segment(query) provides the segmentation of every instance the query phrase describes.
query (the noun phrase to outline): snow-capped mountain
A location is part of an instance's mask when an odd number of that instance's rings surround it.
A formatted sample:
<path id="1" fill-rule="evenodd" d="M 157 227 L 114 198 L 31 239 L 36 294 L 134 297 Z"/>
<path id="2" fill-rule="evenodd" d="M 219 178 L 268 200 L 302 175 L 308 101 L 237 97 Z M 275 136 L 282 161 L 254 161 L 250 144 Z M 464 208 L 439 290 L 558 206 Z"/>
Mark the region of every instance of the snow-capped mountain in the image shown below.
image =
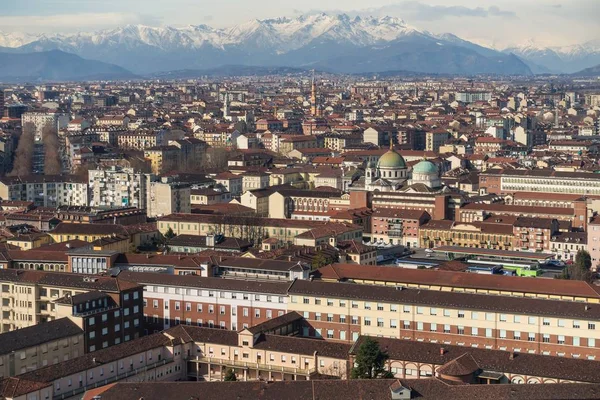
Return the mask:
<path id="1" fill-rule="evenodd" d="M 9 48 L 16 48 L 40 39 L 43 35 L 34 35 L 25 33 L 15 32 L 0 32 L 0 47 Z"/>
<path id="2" fill-rule="evenodd" d="M 151 73 L 159 71 L 212 68 L 228 64 L 322 68 L 336 72 L 376 72 L 402 70 L 430 73 L 449 73 L 468 74 L 483 73 L 506 74 L 527 74 L 532 72 L 523 62 L 510 55 L 476 45 L 452 35 L 436 35 L 413 28 L 400 19 L 391 17 L 350 17 L 346 15 L 313 14 L 292 18 L 281 18 L 251 21 L 225 29 L 216 29 L 206 25 L 196 25 L 177 28 L 133 25 L 90 33 L 80 33 L 68 35 L 42 35 L 38 36 L 14 34 L 0 35 L 0 46 L 13 48 L 19 52 L 37 52 L 57 49 L 84 57 L 114 63 L 137 73 Z"/>
<path id="3" fill-rule="evenodd" d="M 536 72 L 537 67 L 541 69 L 539 72 L 571 73 L 600 64 L 600 40 L 596 40 L 580 44 L 565 46 L 549 47 L 536 45 L 530 41 L 518 46 L 505 49 L 504 53 L 513 53 L 525 61 Z"/>

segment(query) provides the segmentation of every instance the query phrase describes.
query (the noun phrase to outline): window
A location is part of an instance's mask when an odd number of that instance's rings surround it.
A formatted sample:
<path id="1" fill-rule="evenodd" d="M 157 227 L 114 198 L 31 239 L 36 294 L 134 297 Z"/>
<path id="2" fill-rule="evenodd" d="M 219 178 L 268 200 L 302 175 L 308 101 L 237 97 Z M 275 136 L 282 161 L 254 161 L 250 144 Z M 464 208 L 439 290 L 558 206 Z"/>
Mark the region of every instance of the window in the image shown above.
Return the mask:
<path id="1" fill-rule="evenodd" d="M 419 331 L 423 331 L 424 327 L 423 322 L 417 322 L 417 330 Z"/>
<path id="2" fill-rule="evenodd" d="M 533 325 L 537 322 L 535 320 L 537 319 L 534 317 L 530 317 L 532 316 L 528 317 L 528 324 Z"/>
<path id="3" fill-rule="evenodd" d="M 340 323 L 346 323 L 346 315 L 340 315 L 339 320 Z"/>
<path id="4" fill-rule="evenodd" d="M 513 337 L 515 340 L 519 340 L 521 339 L 521 335 L 520 331 L 514 331 L 513 336 Z"/>
<path id="5" fill-rule="evenodd" d="M 370 326 L 371 324 L 371 319 L 368 317 L 364 317 L 364 325 L 366 326 Z"/>
<path id="6" fill-rule="evenodd" d="M 334 338 L 334 331 L 332 330 L 327 330 L 327 338 L 332 339 Z M 292 358 L 292 363 L 296 363 L 295 362 Z"/>
<path id="7" fill-rule="evenodd" d="M 384 308 L 383 304 L 379 303 L 377 305 L 377 310 L 379 311 L 383 311 L 384 309 Z"/>
<path id="8" fill-rule="evenodd" d="M 499 316 L 499 320 L 502 322 L 506 322 L 507 320 L 507 315 L 505 314 L 500 314 Z"/>
<path id="9" fill-rule="evenodd" d="M 461 310 L 459 310 L 458 313 L 458 318 L 464 318 L 465 316 L 465 312 Z"/>
<path id="10" fill-rule="evenodd" d="M 108 327 L 107 329 L 106 327 L 102 329 L 102 335 L 107 335 L 108 333 Z"/>
<path id="11" fill-rule="evenodd" d="M 478 312 L 472 312 L 471 315 L 471 319 L 476 320 L 478 319 Z"/>
<path id="12" fill-rule="evenodd" d="M 474 336 L 478 336 L 478 328 L 476 327 L 472 327 L 472 330 L 471 335 Z"/>
<path id="13" fill-rule="evenodd" d="M 423 314 L 424 310 L 424 308 L 422 307 L 417 307 L 416 309 L 416 313 L 419 314 Z"/>
<path id="14" fill-rule="evenodd" d="M 559 319 L 557 323 L 558 327 L 564 327 L 566 326 L 565 321 L 566 320 L 560 319 Z"/>
<path id="15" fill-rule="evenodd" d="M 327 314 L 327 322 L 333 322 L 333 314 Z"/>
<path id="16" fill-rule="evenodd" d="M 544 343 L 549 343 L 550 341 L 550 335 L 548 334 L 543 334 L 543 338 L 542 338 Z"/>
<path id="17" fill-rule="evenodd" d="M 315 320 L 317 321 L 321 321 L 321 313 L 315 313 Z"/>
<path id="18" fill-rule="evenodd" d="M 485 335 L 486 333 L 486 337 L 491 338 L 492 336 L 492 332 L 494 331 L 490 328 L 486 328 Z"/>
<path id="19" fill-rule="evenodd" d="M 595 347 L 595 338 L 588 338 L 588 347 Z"/>
<path id="20" fill-rule="evenodd" d="M 559 335 L 557 341 L 558 344 L 564 344 L 565 342 L 565 336 L 563 335 Z"/>
<path id="21" fill-rule="evenodd" d="M 403 321 L 403 328 L 406 330 L 410 329 L 410 321 Z"/>
<path id="22" fill-rule="evenodd" d="M 93 326 L 95 323 L 95 317 L 91 317 L 90 319 L 89 317 L 88 324 L 89 326 Z"/>
<path id="23" fill-rule="evenodd" d="M 303 299 L 303 304 L 310 304 L 310 299 L 305 297 Z"/>
<path id="24" fill-rule="evenodd" d="M 573 346 L 580 346 L 580 337 L 573 337 Z"/>
<path id="25" fill-rule="evenodd" d="M 435 316 L 437 315 L 437 309 L 435 308 L 430 308 L 430 315 Z"/>
<path id="26" fill-rule="evenodd" d="M 331 299 L 327 299 L 327 306 L 333 307 L 331 306 L 335 305 L 333 304 L 333 300 Z"/>
<path id="27" fill-rule="evenodd" d="M 180 302 L 176 301 L 178 302 L 175 302 L 175 310 L 180 310 Z"/>
<path id="28" fill-rule="evenodd" d="M 186 311 L 191 311 L 191 303 L 187 302 L 186 301 L 185 307 Z"/>
<path id="29" fill-rule="evenodd" d="M 369 302 L 365 302 L 364 305 L 364 309 L 367 310 L 371 310 L 371 304 Z"/>
<path id="30" fill-rule="evenodd" d="M 520 323 L 520 316 L 516 315 L 513 318 L 514 323 Z"/>
<path id="31" fill-rule="evenodd" d="M 596 323 L 590 322 L 588 324 L 588 329 L 591 330 L 595 330 L 595 324 Z"/>
<path id="32" fill-rule="evenodd" d="M 437 324 L 435 323 L 431 323 L 430 326 L 430 332 L 437 332 Z"/>
<path id="33" fill-rule="evenodd" d="M 403 306 L 403 312 L 406 313 L 410 313 L 411 311 L 410 306 Z"/>
<path id="34" fill-rule="evenodd" d="M 545 326 L 549 326 L 550 324 L 550 320 L 547 318 L 543 318 L 543 325 Z"/>
<path id="35" fill-rule="evenodd" d="M 528 334 L 528 341 L 533 342 L 536 340 L 536 334 L 531 332 L 529 333 Z"/>
<path id="36" fill-rule="evenodd" d="M 445 324 L 444 327 L 444 333 L 448 333 L 447 334 L 451 332 L 451 329 L 449 324 Z"/>
<path id="37" fill-rule="evenodd" d="M 464 326 L 458 326 L 457 329 L 457 333 L 460 335 L 464 335 Z"/>
<path id="38" fill-rule="evenodd" d="M 502 339 L 506 339 L 506 334 L 507 334 L 506 330 L 500 330 L 499 333 L 499 337 Z"/>
<path id="39" fill-rule="evenodd" d="M 352 316 L 351 319 L 352 324 L 357 325 L 359 322 L 359 320 L 357 316 Z"/>
<path id="40" fill-rule="evenodd" d="M 494 314 L 492 313 L 486 313 L 485 316 L 486 321 L 494 321 Z"/>
<path id="41" fill-rule="evenodd" d="M 575 329 L 579 329 L 580 327 L 580 321 L 573 321 L 573 328 Z"/>
<path id="42" fill-rule="evenodd" d="M 397 320 L 393 319 L 391 319 L 390 322 L 390 328 L 397 328 Z"/>
<path id="43" fill-rule="evenodd" d="M 443 313 L 444 317 L 450 317 L 451 315 L 451 314 L 450 310 L 444 310 Z"/>
<path id="44" fill-rule="evenodd" d="M 154 309 L 158 308 L 158 300 L 153 300 L 153 308 L 156 308 Z"/>
<path id="45" fill-rule="evenodd" d="M 384 319 L 382 318 L 377 318 L 377 327 L 384 327 Z"/>

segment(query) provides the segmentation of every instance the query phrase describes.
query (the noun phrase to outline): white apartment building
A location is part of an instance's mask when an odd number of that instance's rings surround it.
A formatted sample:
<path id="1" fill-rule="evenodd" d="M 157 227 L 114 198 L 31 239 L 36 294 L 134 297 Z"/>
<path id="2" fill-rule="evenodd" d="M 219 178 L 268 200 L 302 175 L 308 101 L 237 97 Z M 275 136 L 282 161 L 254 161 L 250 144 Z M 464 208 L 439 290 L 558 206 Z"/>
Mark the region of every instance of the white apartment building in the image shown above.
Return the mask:
<path id="1" fill-rule="evenodd" d="M 36 206 L 51 207 L 57 207 L 65 205 L 74 206 L 88 206 L 88 186 L 87 182 L 80 182 L 77 177 L 65 175 L 50 176 L 44 175 L 32 175 L 25 177 L 4 177 L 0 179 L 0 198 L 4 200 L 21 201 L 28 201 L 33 202 Z"/>
<path id="2" fill-rule="evenodd" d="M 32 123 L 35 127 L 35 141 L 42 141 L 42 131 L 46 124 L 50 124 L 58 130 L 68 127 L 70 120 L 69 114 L 56 112 L 26 112 L 21 117 L 22 127 L 27 123 Z"/>
<path id="3" fill-rule="evenodd" d="M 147 205 L 147 189 L 149 184 L 153 179 L 154 175 L 136 172 L 133 168 L 122 168 L 113 166 L 107 169 L 90 170 L 88 175 L 89 179 L 89 189 L 90 193 L 89 198 L 91 206 L 117 207 L 133 207 L 145 209 Z"/>

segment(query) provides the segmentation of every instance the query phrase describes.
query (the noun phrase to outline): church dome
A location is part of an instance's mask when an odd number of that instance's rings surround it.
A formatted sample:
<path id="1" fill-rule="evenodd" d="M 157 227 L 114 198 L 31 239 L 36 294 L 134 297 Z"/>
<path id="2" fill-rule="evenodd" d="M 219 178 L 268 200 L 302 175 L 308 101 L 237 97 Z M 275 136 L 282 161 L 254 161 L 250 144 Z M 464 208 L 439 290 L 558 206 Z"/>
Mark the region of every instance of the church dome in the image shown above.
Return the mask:
<path id="1" fill-rule="evenodd" d="M 438 174 L 438 170 L 437 166 L 433 163 L 427 160 L 423 160 L 417 164 L 413 167 L 413 173 L 422 174 Z"/>
<path id="2" fill-rule="evenodd" d="M 389 150 L 389 151 L 382 155 L 379 159 L 378 164 L 377 163 L 378 168 L 395 168 L 399 169 L 406 168 L 406 163 L 404 159 L 400 154 L 393 150 Z"/>

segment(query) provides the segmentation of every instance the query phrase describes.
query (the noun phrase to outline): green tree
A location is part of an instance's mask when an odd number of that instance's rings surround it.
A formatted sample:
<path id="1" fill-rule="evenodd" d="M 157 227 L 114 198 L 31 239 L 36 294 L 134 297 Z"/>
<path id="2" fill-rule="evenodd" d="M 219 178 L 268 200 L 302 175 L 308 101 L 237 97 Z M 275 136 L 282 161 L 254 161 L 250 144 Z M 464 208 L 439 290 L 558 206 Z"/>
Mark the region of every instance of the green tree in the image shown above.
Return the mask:
<path id="1" fill-rule="evenodd" d="M 315 270 L 325 266 L 331 263 L 331 262 L 322 251 L 318 251 L 312 259 L 311 264 L 313 270 Z"/>
<path id="2" fill-rule="evenodd" d="M 367 337 L 360 346 L 355 358 L 355 365 L 351 371 L 351 379 L 365 379 L 388 378 L 392 377 L 391 372 L 385 369 L 385 364 L 389 357 L 387 353 L 381 350 L 377 341 Z"/>
<path id="3" fill-rule="evenodd" d="M 592 264 L 591 256 L 587 251 L 583 250 L 579 250 L 576 255 L 575 262 L 571 265 L 566 267 L 558 278 L 561 279 L 577 280 L 586 281 L 591 281 L 593 277 L 593 274 L 591 270 Z"/>
<path id="4" fill-rule="evenodd" d="M 165 238 L 170 239 L 174 238 L 176 236 L 172 229 L 172 228 L 169 227 L 169 228 L 165 234 Z"/>
<path id="5" fill-rule="evenodd" d="M 237 381 L 237 379 L 234 370 L 230 368 L 229 370 L 228 368 L 224 376 L 224 381 L 230 382 L 233 381 Z"/>

